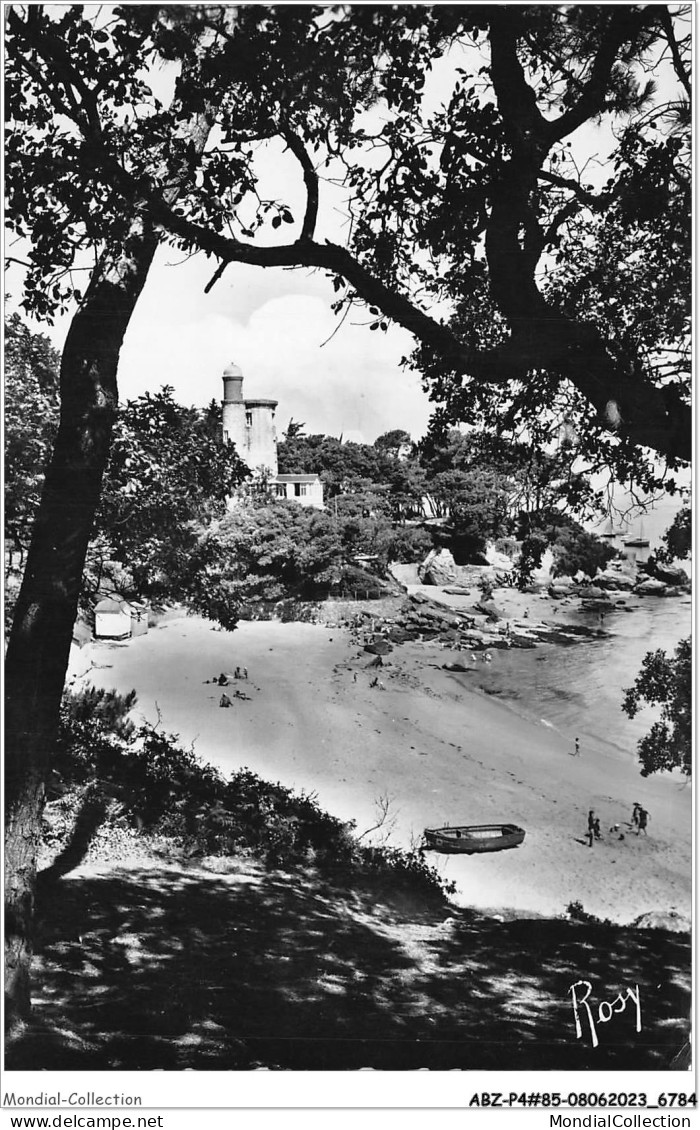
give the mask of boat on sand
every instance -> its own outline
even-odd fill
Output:
[[[425,849],[452,854],[468,854],[498,851],[519,846],[525,838],[525,830],[513,824],[490,824],[471,826],[447,826],[438,829],[424,829]]]

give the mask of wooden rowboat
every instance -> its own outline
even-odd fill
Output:
[[[494,824],[475,826],[451,826],[434,829],[424,829],[425,849],[452,854],[465,854],[491,852],[519,846],[525,838],[525,830],[513,824]]]

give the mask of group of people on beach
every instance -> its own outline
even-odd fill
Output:
[[[631,823],[628,827],[635,827],[637,836],[642,832],[647,835],[647,827],[650,817],[649,812],[638,802],[634,802]],[[588,828],[587,832],[588,846],[592,848],[594,840],[598,840],[602,838],[599,819],[592,808],[588,814]],[[619,840],[624,840],[624,833],[620,831],[620,824],[614,824],[609,828],[610,833],[616,833]]]
[[[231,676],[223,672],[209,680],[205,680],[206,683],[212,683],[221,687],[228,687],[233,680],[248,680],[248,671],[246,667],[237,666],[234,673]],[[224,708],[230,708],[233,704],[232,698],[227,693],[222,693],[219,703],[219,707]],[[232,691],[234,698],[248,699],[248,696],[244,694],[239,690]]]

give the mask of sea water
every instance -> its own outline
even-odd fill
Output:
[[[660,716],[660,707],[644,707],[632,720],[621,710],[625,689],[633,685],[646,653],[661,649],[672,655],[680,640],[689,636],[692,628],[690,597],[630,597],[622,606],[612,605],[601,627],[599,614],[572,611],[568,622],[589,628],[590,636],[578,636],[572,644],[543,643],[532,649],[493,650],[491,664],[480,665],[468,684],[493,696],[533,721],[559,732],[573,751],[575,737],[579,737],[582,753],[590,743],[620,756],[635,759],[637,742]],[[547,613],[544,601],[542,617],[546,622]]]
[[[679,495],[665,495],[652,504],[643,512],[633,506],[631,496],[622,496],[616,503],[616,507],[612,519],[612,529],[616,536],[609,539],[609,543],[626,557],[637,560],[646,560],[649,554],[664,547],[664,536],[682,507],[688,503]],[[610,517],[586,525],[596,535],[604,535],[610,530],[611,522]],[[624,547],[624,540],[637,538],[640,534],[650,543],[647,547]],[[689,562],[676,562],[689,572]]]

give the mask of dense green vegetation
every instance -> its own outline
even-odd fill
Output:
[[[39,501],[45,470],[58,426],[59,400],[58,376],[60,357],[45,335],[32,333],[16,312],[5,320],[4,377],[4,417],[5,429],[4,474],[5,478],[4,517],[9,565],[20,570],[23,566]]]
[[[453,428],[417,444],[400,428],[382,435],[371,445],[304,433],[303,425],[291,421],[278,449],[281,472],[319,473],[325,487],[325,512],[274,499],[264,483],[241,486],[244,469],[233,447],[221,439],[220,407],[214,402],[205,411],[176,404],[171,388],[166,387],[121,405],[83,579],[82,606],[87,615],[99,596],[112,590],[153,601],[179,600],[231,629],[243,607],[260,601],[315,600],[330,595],[382,595],[382,579],[391,562],[421,562],[435,546],[448,546],[458,563],[482,562],[487,543],[509,533],[555,546],[558,572],[595,572],[611,552],[555,507],[566,498],[569,483],[560,458],[536,456],[524,445],[495,444]],[[44,337],[32,334],[16,314],[8,323],[6,486],[10,571],[19,574],[58,418],[58,357]],[[32,427],[22,406],[27,392],[32,406]],[[226,508],[230,495],[238,495],[233,511]],[[521,572],[528,574],[527,544]]]
[[[633,685],[626,692],[622,708],[629,717],[634,717],[644,704],[662,705],[661,718],[638,743],[638,753],[643,777],[659,771],[678,768],[689,777],[692,771],[692,723],[693,679],[691,639],[680,641],[672,657],[660,649],[647,653]]]

